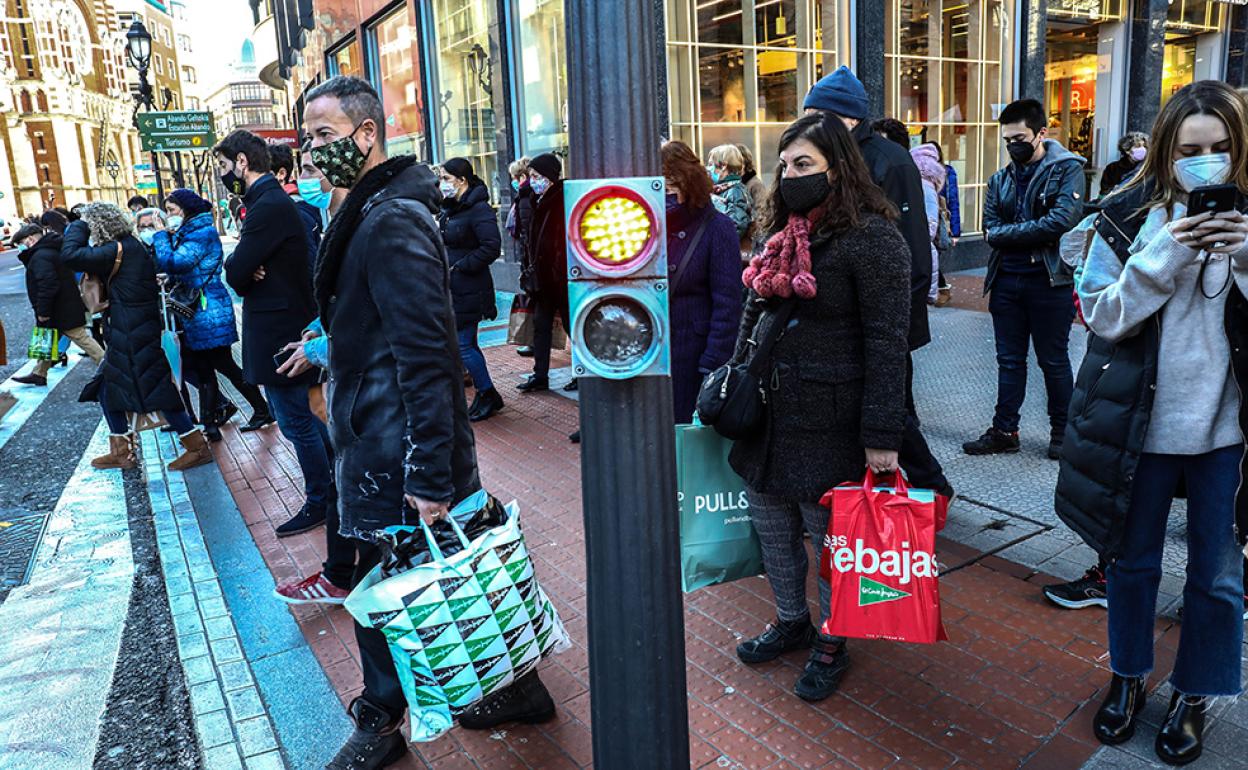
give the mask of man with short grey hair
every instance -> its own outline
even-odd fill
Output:
[[[363,80],[339,75],[309,92],[303,117],[312,161],[333,186],[350,190],[324,236],[316,270],[315,293],[328,343],[330,434],[337,455],[340,531],[358,542],[357,585],[382,559],[374,534],[387,526],[415,524],[417,515],[428,523],[445,518],[452,507],[481,490],[472,431],[468,418],[450,290],[447,257],[434,216],[441,199],[436,175],[411,155],[385,159],[384,115],[376,92]],[[332,770],[383,768],[399,760],[407,749],[399,730],[407,704],[384,634],[356,624],[365,691],[348,708],[356,729],[328,767]],[[460,715],[461,727],[487,728],[512,719],[541,722],[554,716],[553,702],[534,671],[483,704]]]

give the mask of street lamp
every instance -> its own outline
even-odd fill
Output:
[[[152,37],[139,17],[135,17],[125,35],[127,63],[138,71],[139,91],[135,98],[137,102],[134,121],[138,129],[137,106],[143,106],[150,111],[154,109],[153,89],[147,78],[151,57],[151,49]],[[158,199],[164,200],[163,185],[160,174],[159,157],[154,150],[151,154],[152,165],[156,180]]]

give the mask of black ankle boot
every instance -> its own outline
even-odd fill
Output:
[[[1126,742],[1133,736],[1136,725],[1136,717],[1147,701],[1146,678],[1129,678],[1114,674],[1104,701],[1094,717],[1093,726],[1095,735],[1100,742],[1107,745],[1116,745]]]
[[[479,393],[477,399],[475,407],[468,415],[471,422],[484,421],[503,409],[504,403],[502,397],[494,387]]]
[[[1176,691],[1172,697],[1166,720],[1161,727],[1155,742],[1155,752],[1162,761],[1171,765],[1186,765],[1199,758],[1203,750],[1203,736],[1207,706],[1210,699],[1184,696]]]
[[[795,685],[794,693],[810,703],[824,700],[835,692],[843,675],[849,666],[849,657],[844,641],[833,641],[817,636],[811,646],[811,655],[802,674]]]
[[[555,716],[555,705],[549,693],[534,670],[509,686],[463,712],[458,718],[459,725],[464,729],[475,730],[489,729],[508,722],[518,722],[533,724],[549,721]]]
[[[760,635],[739,644],[736,651],[740,661],[749,664],[756,664],[770,661],[791,650],[809,648],[815,636],[815,629],[811,624],[811,620],[807,617],[796,621],[777,621],[768,625]]]
[[[399,730],[402,720],[392,718],[390,714],[361,697],[357,697],[350,704],[348,712],[356,727],[337,754],[326,766],[326,770],[379,770],[398,761],[407,751],[406,742]]]

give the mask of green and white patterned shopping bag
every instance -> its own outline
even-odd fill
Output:
[[[352,592],[344,604],[360,624],[381,630],[387,639],[411,711],[412,741],[432,741],[451,728],[454,716],[533,670],[544,655],[569,649],[570,642],[558,614],[538,584],[518,522],[518,507],[514,502],[506,505],[507,521],[469,541],[452,514],[448,519],[465,548],[449,557],[443,555],[428,527],[421,523],[432,561],[386,578],[377,566]],[[412,528],[394,527],[387,531]]]

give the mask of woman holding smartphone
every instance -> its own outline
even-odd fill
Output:
[[[1212,698],[1240,694],[1243,635],[1243,557],[1248,525],[1248,490],[1244,486],[1248,375],[1248,218],[1241,212],[1248,189],[1248,101],[1223,82],[1202,80],[1179,91],[1163,108],[1152,131],[1153,148],[1140,174],[1107,200],[1089,251],[1079,295],[1092,338],[1075,387],[1057,491],[1058,514],[1107,559],[1110,661],[1113,677],[1104,703],[1093,720],[1099,740],[1110,745],[1130,740],[1146,698],[1146,680],[1153,667],[1153,628],[1167,518],[1181,481],[1187,490],[1188,560],[1182,633],[1172,675],[1173,698],[1154,745],[1158,757],[1169,764],[1187,764],[1201,754],[1206,709]],[[1216,201],[1212,208],[1189,216],[1189,206],[1201,198]]]

